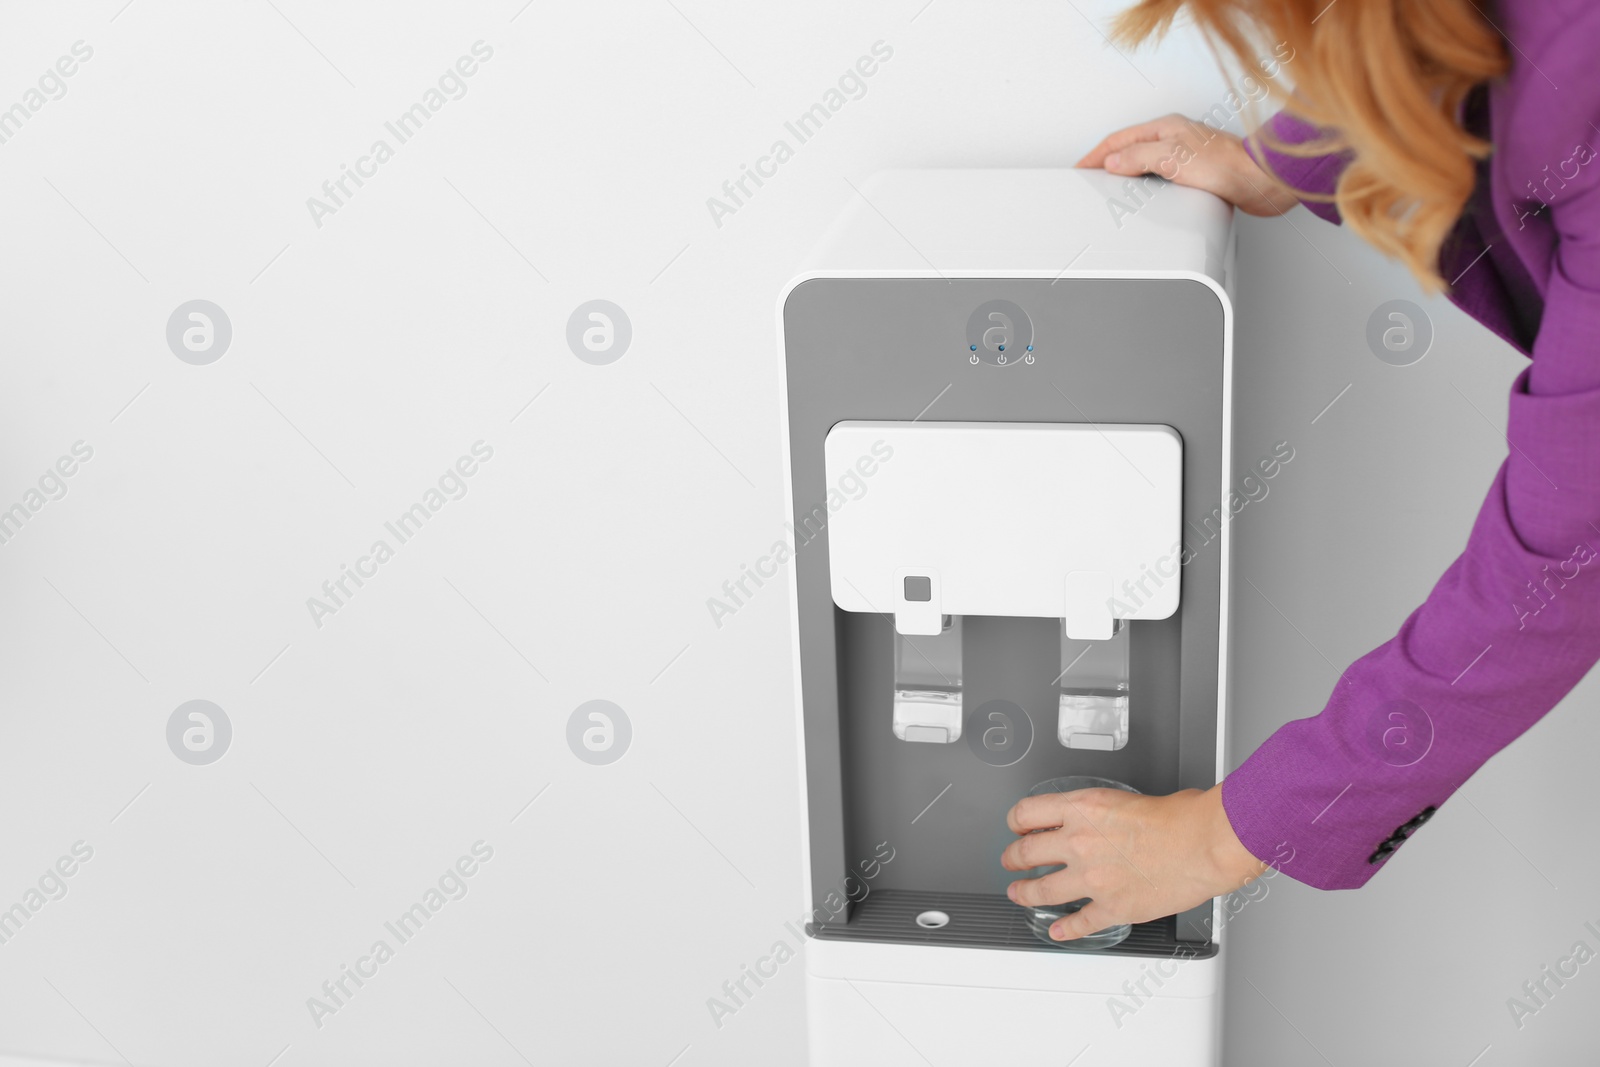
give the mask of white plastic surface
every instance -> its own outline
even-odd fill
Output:
[[[1224,284],[1233,208],[1212,194],[1155,179],[1130,179],[1094,169],[1064,169],[939,169],[882,171],[871,176],[814,248],[804,268],[807,273],[871,276],[972,276],[1000,272],[1013,277],[1109,276],[1119,272],[1194,272]]]
[[[877,944],[810,940],[806,942],[809,1058],[817,1067],[925,1067],[934,1064],[1065,1064],[1092,1046],[1083,1063],[1177,1067],[1216,1067],[1220,1040],[1221,972],[1218,958],[1198,960]]]
[[[844,422],[835,425],[824,443],[827,478],[834,485],[879,441],[893,448],[859,498],[841,506],[829,524],[832,600],[844,610],[894,614],[900,633],[936,633],[940,614],[1063,618],[1074,639],[1109,639],[1114,619],[1168,618],[1179,605],[1182,443],[1170,426],[1027,423]],[[912,563],[937,572],[934,602],[907,602],[904,580]]]

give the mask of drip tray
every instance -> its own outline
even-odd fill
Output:
[[[1057,951],[1039,941],[1028,928],[1024,911],[1004,896],[895,889],[877,889],[855,905],[847,924],[806,924],[807,934],[822,939],[863,941],[1048,952]],[[1211,958],[1219,951],[1215,942],[1178,941],[1175,915],[1135,925],[1128,938],[1114,947],[1092,951],[1112,955],[1162,957],[1183,954],[1198,958]],[[930,914],[945,919],[938,925],[931,925]]]

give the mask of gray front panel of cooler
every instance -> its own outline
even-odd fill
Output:
[[[1033,738],[1024,755],[1003,766],[981,754],[981,728],[948,745],[900,741],[892,733],[893,626],[891,616],[844,612],[832,604],[826,528],[795,549],[813,900],[867,898],[837,914],[814,911],[816,936],[1042,949],[1017,927],[1018,909],[1003,896],[1011,876],[997,860],[1009,839],[1003,815],[1035,783],[1064,774],[1098,774],[1155,794],[1215,784],[1221,556],[1217,509],[1221,496],[1225,317],[1217,294],[1199,281],[1181,279],[812,279],[795,287],[784,309],[795,523],[826,505],[823,439],[842,420],[893,420],[1167,424],[1183,437],[1183,536],[1194,557],[1182,568],[1180,609],[1168,620],[1131,622],[1129,740],[1120,751],[1068,750],[1056,741],[1059,622],[1048,619],[969,617],[964,621],[964,715],[998,700]],[[1031,318],[1035,362],[970,363],[966,320],[981,303],[1010,300]],[[1121,951],[1166,955],[1181,941],[1210,943],[1210,905],[1139,928]],[[949,912],[970,917],[941,931],[918,928],[909,917],[947,897]],[[870,866],[881,841],[895,849],[890,864]],[[1024,551],[996,530],[996,551]]]

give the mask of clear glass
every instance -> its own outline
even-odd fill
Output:
[[[1112,638],[1105,640],[1075,640],[1067,637],[1064,622],[1061,629],[1061,674],[1058,678],[1059,688],[1058,740],[1066,748],[1110,751],[1121,749],[1128,741],[1130,623],[1117,619]]]
[[[953,743],[960,738],[962,729],[962,625],[960,617],[945,615],[941,634],[934,636],[909,636],[895,632],[893,730],[896,737],[907,742]]]
[[[1054,948],[1070,951],[1092,951],[1115,946],[1127,938],[1131,932],[1131,925],[1125,924],[1106,928],[1075,940],[1057,941],[1049,937],[1049,928],[1057,921],[1076,912],[1089,903],[1091,898],[1082,898],[1055,905],[1023,908],[1028,926],[1038,939]],[[1028,791],[1030,797],[1093,788],[1110,788],[1135,793],[1140,791],[1124,783],[1093,776],[1064,776],[1041,782]],[[1038,878],[1064,869],[1064,864],[1037,867],[1019,874],[1023,878]]]

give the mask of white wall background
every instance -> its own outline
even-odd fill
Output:
[[[717,630],[704,602],[780,533],[782,516],[773,302],[792,267],[865,175],[889,165],[1065,166],[1110,128],[1169,110],[1204,111],[1225,92],[1207,52],[1187,35],[1127,62],[1097,34],[1113,4],[1034,0],[746,5],[723,0],[320,5],[298,0],[98,0],[77,5],[9,4],[0,18],[0,107],[9,106],[80,39],[94,55],[0,150],[6,225],[0,248],[0,507],[10,507],[80,439],[94,455],[0,550],[0,907],[10,906],[77,840],[94,854],[0,951],[0,1049],[16,1055],[142,1065],[416,1063],[801,1064],[804,1040],[801,965],[792,963],[719,1029],[705,1003],[798,914],[797,789],[785,594],[774,584]],[[1242,226],[1237,408],[1240,469],[1286,438],[1297,458],[1237,523],[1235,762],[1282,721],[1317,711],[1340,667],[1389,636],[1459,548],[1503,452],[1504,393],[1521,359],[1440,301],[1434,351],[1409,369],[1380,364],[1362,340],[1371,309],[1416,287],[1347,234],[1302,212]],[[1600,992],[1588,967],[1519,1030],[1505,1002],[1600,923],[1589,784],[1599,735],[1593,681],[1473,781],[1364,892],[1323,895],[1282,878],[1232,926],[1228,1064],[1578,1063]],[[494,458],[335,615],[316,628],[304,603],[480,439]],[[335,215],[314,226],[304,203],[480,39],[494,58]],[[314,1027],[306,1002],[479,839],[494,858],[335,1015]],[[704,204],[881,39],[894,57],[752,200],[717,227]],[[167,717],[196,697],[224,707],[235,735],[220,763],[190,767],[166,747]],[[623,359],[592,367],[565,346],[568,314],[594,297],[622,305],[635,332]],[[610,767],[580,763],[564,739],[572,709],[597,697],[626,709],[632,748]],[[223,359],[191,367],[166,347],[167,316],[194,297],[220,304],[235,332]],[[1110,1048],[1090,1050],[1080,1067],[1119,1062]]]

